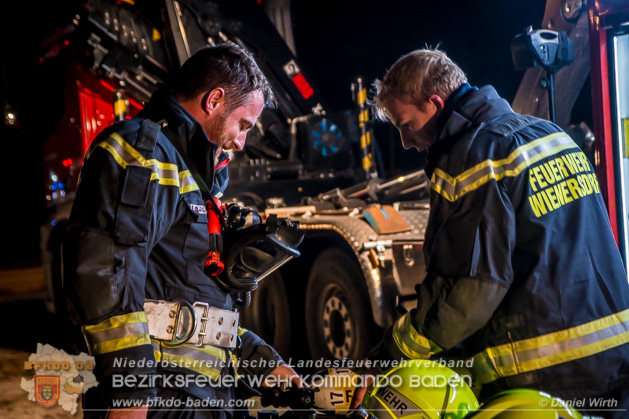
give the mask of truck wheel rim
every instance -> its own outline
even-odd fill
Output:
[[[330,353],[334,358],[339,359],[347,358],[352,348],[354,339],[354,331],[348,308],[342,297],[341,291],[337,288],[334,292],[329,293],[323,305],[323,332],[326,345]]]

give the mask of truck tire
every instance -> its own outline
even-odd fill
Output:
[[[241,320],[243,327],[250,330],[255,333],[263,339],[277,351],[284,359],[288,359],[290,352],[291,335],[290,330],[291,326],[288,299],[286,290],[280,273],[276,271],[261,281],[257,289],[253,291],[250,305],[243,310]]]
[[[365,358],[368,352],[381,337],[382,331],[373,321],[370,301],[365,281],[357,261],[339,249],[327,249],[320,254],[315,261],[308,280],[305,309],[306,328],[311,356],[313,360],[324,359],[350,359],[357,360]]]

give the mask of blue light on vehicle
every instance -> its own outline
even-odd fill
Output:
[[[329,120],[324,119],[314,125],[313,130],[311,134],[314,140],[312,144],[313,148],[323,156],[326,157],[331,156],[337,153],[341,147],[344,141],[342,133],[337,125]]]

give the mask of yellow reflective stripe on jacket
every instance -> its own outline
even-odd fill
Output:
[[[517,148],[504,159],[494,161],[489,159],[474,166],[455,177],[449,175],[438,168],[434,170],[431,181],[431,186],[436,192],[453,202],[470,192],[477,189],[492,180],[498,181],[506,177],[515,177],[532,165],[548,157],[570,148],[577,148],[577,146],[567,134],[559,132],[538,139]]]
[[[413,326],[411,316],[411,311],[397,320],[393,327],[392,332],[393,340],[400,351],[409,358],[414,359],[427,359],[435,353],[441,350],[436,344],[418,332]]]
[[[155,167],[160,171],[170,171],[175,173],[176,175],[178,169],[176,164],[163,162],[153,159],[146,159],[136,150],[121,137],[116,133],[112,133],[108,139],[99,144],[101,147],[105,148],[105,145],[109,146],[108,151],[117,153],[119,158],[114,157],[123,167],[127,166],[120,161],[121,158],[126,164],[133,165],[139,165],[145,167]],[[174,175],[172,173],[168,176]]]
[[[102,354],[134,347],[144,345],[150,344],[150,341],[147,318],[145,312],[134,312],[127,314],[121,315],[109,318],[96,325],[84,326],[82,329],[88,344],[91,355]]]
[[[100,147],[108,151],[119,165],[125,169],[130,165],[152,168],[151,180],[157,180],[158,183],[163,185],[179,187],[181,195],[199,189],[189,170],[179,172],[176,164],[163,162],[153,159],[146,159],[136,150],[121,137],[116,133],[112,133],[107,139],[99,144]]]
[[[239,364],[238,358],[236,354],[232,353],[231,354],[231,362],[232,362],[234,366],[238,366]],[[232,371],[234,375],[237,380],[241,380],[242,378],[238,372],[237,373],[237,368],[233,368],[233,371]]]
[[[185,170],[180,172],[179,171],[180,193],[182,194],[194,191],[200,189],[189,170]]]
[[[154,354],[156,361],[165,363],[182,368],[188,369],[209,377],[213,380],[217,380],[224,365],[226,365],[226,351],[220,348],[209,345],[202,347],[198,347],[186,344],[174,347],[170,347],[163,344],[163,342],[152,340]]]
[[[473,365],[470,370],[476,379],[482,383],[487,383],[502,377],[510,376],[551,366],[593,355],[629,342],[629,309],[621,312],[571,328],[537,337],[495,347],[489,348],[473,357]]]

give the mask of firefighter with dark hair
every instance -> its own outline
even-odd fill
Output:
[[[430,214],[425,237],[424,251],[428,275],[418,287],[418,307],[395,321],[370,359],[424,358],[457,356],[472,360],[471,374],[482,386],[481,399],[502,390],[517,388],[539,389],[567,400],[579,400],[579,406],[593,409],[598,398],[615,400],[607,405],[620,410],[600,412],[606,416],[625,417],[629,401],[629,287],[625,270],[613,236],[592,164],[569,136],[550,121],[515,113],[490,85],[479,88],[469,85],[463,71],[440,50],[422,49],[403,56],[391,68],[382,81],[375,82],[375,111],[380,117],[393,123],[400,133],[404,147],[427,151],[426,173],[431,180]],[[355,407],[362,396],[360,390],[354,401]]]
[[[226,149],[242,150],[248,133],[265,107],[275,103],[270,86],[250,54],[237,46],[224,44],[199,50],[154,95],[138,117],[117,123],[103,131],[93,142],[86,155],[70,220],[68,240],[64,245],[65,284],[83,325],[83,331],[91,354],[95,356],[98,387],[86,393],[82,405],[86,416],[181,417],[230,417],[235,384],[226,378],[259,375],[302,385],[300,377],[257,335],[240,327],[234,305],[238,293],[254,289],[260,276],[287,257],[299,255],[295,248],[301,239],[297,227],[274,220],[274,226],[255,229],[255,242],[239,246],[248,250],[246,267],[236,255],[223,274],[221,231],[226,227],[243,232],[250,213],[231,207],[228,215],[219,201],[228,182]],[[282,241],[272,238],[283,234]]]

